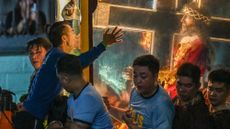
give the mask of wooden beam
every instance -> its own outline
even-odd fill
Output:
[[[81,6],[81,14],[82,16],[81,27],[80,31],[81,29],[81,52],[85,52],[89,50],[89,0],[80,0]],[[90,79],[90,75],[89,68],[85,68],[83,72],[85,78],[88,82]]]

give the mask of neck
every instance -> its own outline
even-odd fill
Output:
[[[195,95],[192,99],[184,101],[185,100],[183,100],[179,97],[178,101],[176,103],[179,105],[183,106],[194,105],[201,101],[202,99],[200,95],[199,94],[198,92],[196,95],[196,97]]]
[[[67,48],[63,46],[65,45],[61,45],[57,48],[60,50],[66,53],[68,53],[66,49]]]
[[[180,30],[180,34],[187,36],[190,36],[197,35],[201,32],[198,31],[200,30],[196,28],[198,27],[193,26],[188,28],[183,28]]]
[[[84,87],[86,86],[87,82],[83,79],[82,79],[79,84],[78,86],[75,86],[76,88],[73,92],[75,96],[78,96]]]
[[[61,43],[61,45],[57,48],[59,49],[65,53],[70,53],[72,49],[67,45],[65,43]]]
[[[153,90],[152,88],[151,92],[145,94],[141,94],[142,96],[147,98],[153,96],[156,92],[158,88],[158,86],[159,85],[155,84]]]

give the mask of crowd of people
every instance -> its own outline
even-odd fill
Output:
[[[4,19],[2,24],[1,26],[2,28],[1,33],[5,34],[6,35],[14,35],[33,34],[38,34],[45,33],[47,28],[47,26],[46,22],[47,22],[45,13],[40,10],[39,9],[37,0],[17,0],[15,7],[10,11],[6,14],[6,18]]]
[[[132,76],[133,86],[130,93],[130,97],[128,109],[123,109],[112,106],[107,100],[102,98],[98,92],[92,84],[84,79],[83,73],[83,69],[88,66],[104,52],[108,46],[122,42],[123,33],[122,30],[116,27],[112,30],[108,29],[104,32],[102,42],[88,51],[77,56],[70,54],[79,44],[79,37],[74,31],[69,22],[63,21],[57,22],[52,25],[48,34],[48,39],[42,38],[34,39],[28,42],[27,49],[30,61],[35,70],[31,78],[29,89],[27,94],[22,97],[16,113],[13,117],[13,125],[15,129],[42,129],[46,128],[51,129],[111,129],[115,128],[113,122],[115,120],[127,125],[123,128],[136,129],[230,129],[230,108],[227,103],[230,92],[230,70],[224,68],[220,68],[210,71],[208,75],[207,86],[201,88],[202,82],[201,78],[208,66],[210,52],[207,39],[202,37],[207,34],[197,30],[200,26],[207,25],[209,20],[208,17],[201,13],[192,4],[185,7],[183,19],[182,20],[183,26],[180,33],[186,35],[180,42],[176,51],[179,54],[175,55],[173,68],[175,71],[175,96],[170,98],[170,95],[158,81],[160,66],[159,60],[153,55],[143,55],[136,58],[133,62],[132,66],[133,70]],[[62,94],[63,88],[71,94],[67,97]],[[198,28],[194,27],[199,24]]]

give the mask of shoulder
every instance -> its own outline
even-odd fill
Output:
[[[200,45],[204,45],[205,44],[204,40],[200,37],[197,37],[193,42],[195,43],[193,44]]]
[[[211,115],[215,118],[229,118],[230,120],[230,110],[221,110],[223,111],[214,112],[216,113],[211,113]]]
[[[76,108],[77,112],[87,111],[94,110],[92,111],[96,112],[100,111],[104,109],[104,104],[102,99],[98,93],[96,91],[93,86],[89,85],[81,92],[80,96],[78,96],[75,100],[72,94],[68,100],[68,105]]]
[[[171,99],[170,98],[166,91],[160,86],[159,87],[157,95],[156,93],[155,103],[157,103],[157,107],[158,109],[163,111],[166,110],[164,111],[169,111],[169,109],[172,110],[174,110],[174,106]]]
[[[162,101],[165,102],[163,101],[171,102],[170,96],[168,94],[163,87],[159,86],[158,92],[156,94],[156,100],[158,101]]]
[[[203,39],[199,36],[197,35],[194,35],[190,36],[185,36],[181,38],[180,42],[181,44],[185,43],[189,43],[202,44],[204,43]]]
[[[130,95],[130,102],[131,102],[139,98],[142,98],[135,87],[131,90]]]
[[[212,117],[214,121],[216,126],[224,129],[228,129],[225,127],[229,127],[230,114],[230,110],[221,110],[223,111],[219,111],[211,114]]]
[[[82,93],[79,97],[79,99],[81,99],[85,102],[93,104],[97,103],[100,104],[98,103],[103,103],[102,99],[100,95],[96,90],[95,87],[94,87],[90,84],[86,87],[85,88],[82,92]]]
[[[45,62],[47,59],[52,60],[56,60],[65,55],[65,53],[56,48],[55,49],[54,47],[50,49],[46,55],[46,59]]]

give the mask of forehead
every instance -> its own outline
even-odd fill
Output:
[[[177,76],[177,81],[179,81],[183,83],[193,83],[191,78],[186,76]]]
[[[68,24],[63,25],[65,26],[65,30],[68,32],[72,32],[73,30],[73,28]]]
[[[150,72],[149,68],[146,66],[140,66],[137,65],[133,66],[134,73],[137,72]]]
[[[183,16],[184,18],[193,19],[193,17],[186,13],[185,12]]]
[[[225,83],[221,82],[214,82],[208,81],[208,87],[219,88],[224,88],[225,87]]]
[[[44,49],[45,51],[45,48],[43,46],[39,45],[32,45],[29,47],[29,51],[38,51]]]

